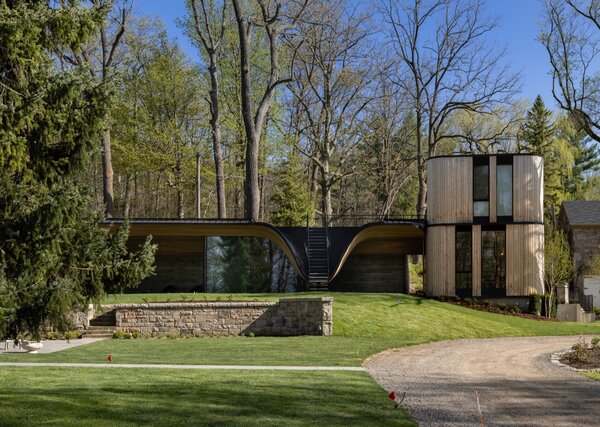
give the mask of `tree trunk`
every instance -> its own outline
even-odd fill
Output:
[[[103,196],[105,211],[105,215],[108,219],[114,217],[114,208],[113,185],[113,174],[111,150],[111,136],[110,129],[107,127],[103,132],[102,136],[103,142],[102,165],[103,163]],[[104,119],[108,127],[108,116]]]
[[[124,218],[128,218],[130,214],[130,209],[132,192],[131,177],[132,176],[128,175],[126,177],[125,191],[124,210],[123,214]]]
[[[184,217],[185,213],[184,200],[183,191],[179,190],[177,192],[177,215],[179,219],[185,218]]]
[[[196,218],[201,218],[201,156],[200,152],[196,152],[196,195],[195,199],[196,205]],[[222,218],[219,213],[219,218]],[[217,186],[217,192],[218,190],[218,184]]]
[[[213,153],[215,166],[216,180],[217,204],[218,218],[227,218],[226,209],[225,178],[223,157],[222,153],[221,132],[219,121],[219,109],[218,90],[219,88],[217,76],[216,59],[216,53],[210,54],[210,63],[209,70],[211,82],[210,98],[211,100],[211,117],[210,122],[212,131]],[[198,218],[200,215],[200,211],[198,208]]]
[[[259,217],[260,192],[258,182],[258,152],[260,136],[255,130],[255,126],[252,111],[251,86],[249,74],[250,65],[249,60],[247,25],[245,21],[239,0],[232,0],[237,24],[240,44],[240,54],[241,102],[242,114],[246,136],[246,154],[245,165],[246,163],[244,190],[245,196],[245,217],[254,221],[257,221]]]

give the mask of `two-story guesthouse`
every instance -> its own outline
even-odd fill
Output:
[[[490,297],[523,297],[535,292],[543,294],[544,236],[543,213],[543,157],[536,155],[498,154],[492,155],[458,156],[442,156],[429,159],[427,166],[428,178],[426,243],[425,247],[426,261],[426,291],[431,296]]]

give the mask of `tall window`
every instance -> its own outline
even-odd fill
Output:
[[[513,173],[512,156],[497,156],[496,177],[496,196],[497,216],[499,221],[508,222],[512,221],[513,209]]]
[[[479,222],[483,221],[487,218],[489,218],[489,158],[486,156],[476,157],[473,158],[473,209],[475,220],[479,219]]]
[[[472,232],[470,226],[457,226],[456,230],[455,247],[455,257],[456,261],[455,268],[455,292],[457,296],[462,297],[472,296]]]
[[[481,269],[481,288],[482,296],[506,296],[506,266],[505,229],[502,225],[495,227],[486,227],[482,228],[481,237],[481,252],[482,256]]]

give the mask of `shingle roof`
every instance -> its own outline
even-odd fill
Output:
[[[600,201],[565,201],[562,205],[570,225],[600,225]]]

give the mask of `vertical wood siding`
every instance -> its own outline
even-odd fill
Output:
[[[513,161],[513,217],[515,222],[543,222],[543,159],[538,156],[514,156]]]
[[[491,224],[497,221],[496,196],[496,156],[490,156],[489,161],[489,216]]]
[[[428,295],[435,296],[443,295],[450,296],[455,294],[455,226],[440,226],[427,228],[427,239],[426,246],[427,250],[426,259],[426,290]]]
[[[473,225],[472,230],[472,276],[473,292],[473,296],[481,296],[481,225]]]
[[[464,223],[472,222],[473,213],[472,178],[472,157],[443,157],[429,160],[427,175],[428,181],[427,204],[427,219],[429,224]]]
[[[506,290],[507,296],[526,296],[534,292],[543,293],[544,255],[544,226],[540,224],[508,224],[506,230]]]

